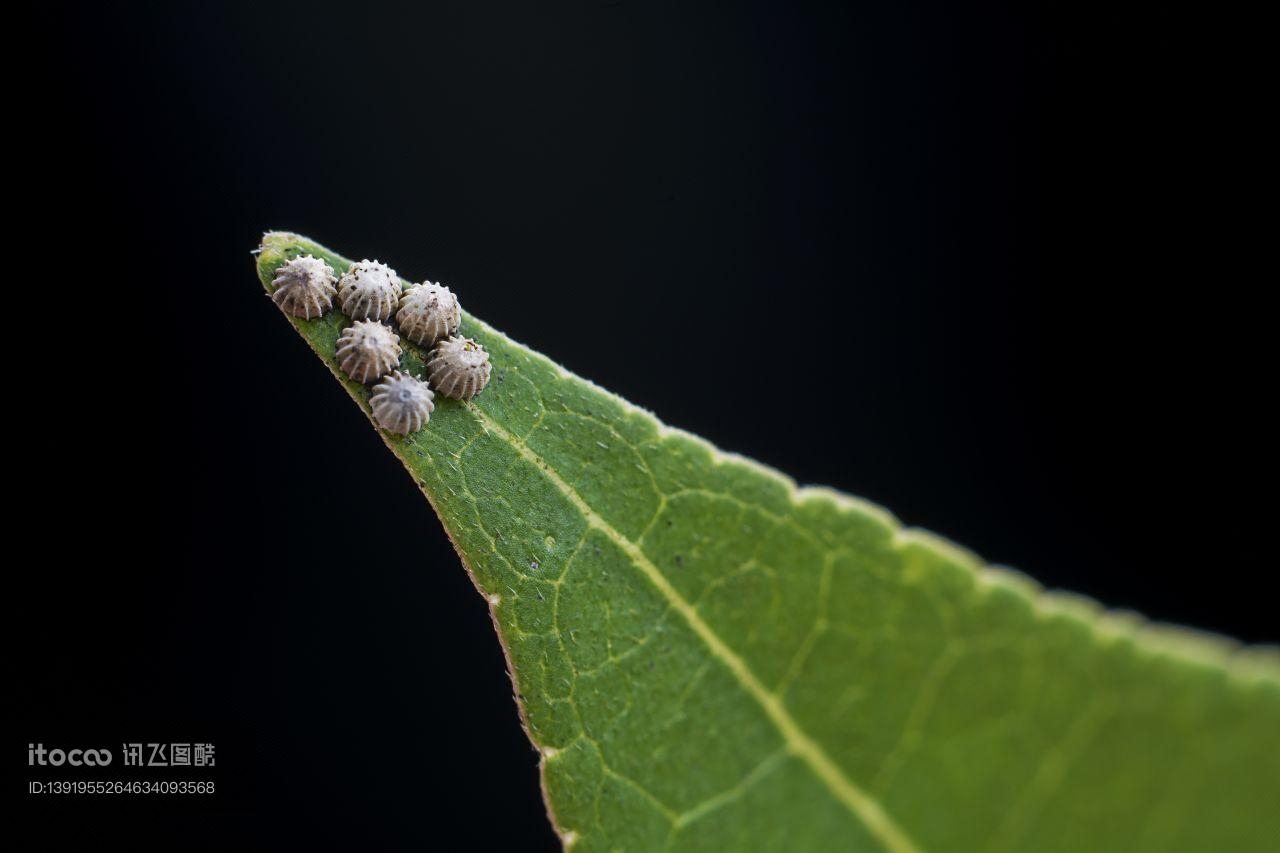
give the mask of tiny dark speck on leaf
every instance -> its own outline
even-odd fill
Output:
[[[675,555],[675,561],[676,565],[682,567],[684,564],[684,559],[682,555]]]
[[[540,565],[537,560],[530,561],[530,569],[535,571],[539,569]]]

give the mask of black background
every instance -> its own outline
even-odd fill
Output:
[[[415,486],[265,297],[248,255],[266,228],[297,230],[352,256],[385,259],[408,278],[444,280],[476,315],[665,419],[796,476],[856,493],[1037,579],[1150,615],[1261,642],[1280,637],[1259,589],[1272,572],[1265,511],[1237,479],[1269,488],[1272,325],[1251,293],[1270,235],[1245,207],[1260,190],[1256,79],[1234,23],[1073,4],[463,2],[446,4],[198,3],[51,5],[19,32],[32,54],[9,62],[10,211],[9,324],[37,331],[34,344],[10,345],[11,410],[25,437],[12,447],[10,556],[15,766],[29,741],[72,746],[82,732],[113,742],[182,731],[244,746],[221,772],[253,796],[193,818],[135,806],[80,813],[72,803],[22,811],[110,837],[128,814],[147,824],[127,838],[188,846],[201,840],[398,849],[462,833],[469,846],[555,847],[538,798],[535,756],[520,731],[502,658],[483,607]]]

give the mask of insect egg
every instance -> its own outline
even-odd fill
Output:
[[[492,369],[487,351],[474,340],[464,337],[450,337],[438,345],[426,365],[432,387],[446,396],[463,400],[470,400],[486,386]]]
[[[374,418],[381,428],[404,435],[422,428],[427,423],[434,408],[433,393],[426,382],[397,370],[389,375],[373,388],[370,403]]]
[[[389,327],[371,320],[360,320],[344,330],[337,341],[336,354],[341,369],[352,379],[366,384],[377,379],[398,367],[401,351],[399,338]]]
[[[455,333],[460,325],[460,304],[449,288],[436,283],[425,282],[410,287],[400,297],[396,321],[401,331],[409,340],[426,347],[434,346],[436,342]]]
[[[326,262],[309,255],[289,260],[279,267],[272,282],[273,291],[270,298],[287,314],[307,319],[318,317],[331,308],[336,291],[335,284],[337,280],[333,269]]]
[[[343,312],[355,320],[365,319],[380,320],[389,319],[395,311],[401,288],[395,270],[377,261],[364,260],[358,263],[353,263],[347,273],[338,282],[338,297]]]

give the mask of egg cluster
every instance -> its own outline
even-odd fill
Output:
[[[354,321],[338,338],[335,355],[340,369],[354,381],[372,386],[370,402],[375,420],[383,429],[405,435],[424,427],[434,409],[434,393],[461,400],[470,400],[487,386],[492,368],[487,351],[474,340],[457,335],[461,320],[460,302],[449,288],[429,281],[404,287],[393,269],[377,260],[354,263],[340,279],[328,263],[309,255],[291,259],[279,267],[272,283],[272,298],[284,312],[307,320],[321,316],[335,306]],[[390,323],[410,342],[429,350],[426,381],[400,370],[401,339]]]

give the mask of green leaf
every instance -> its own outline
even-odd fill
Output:
[[[797,487],[782,475],[675,430],[465,314],[462,331],[489,348],[495,368],[490,386],[469,405],[441,399],[426,429],[406,439],[378,431],[426,494],[491,610],[510,662],[523,722],[541,757],[546,802],[561,838],[576,849],[995,851],[1275,850],[1275,815],[1280,784],[1280,670],[1274,650],[1239,649],[1225,640],[1102,611],[1086,599],[1042,592],[1023,576],[993,568],[934,536],[902,527],[884,510],[829,490]],[[335,311],[318,320],[289,319],[366,413],[368,392],[338,373],[334,341],[348,321]],[[344,272],[349,261],[295,234],[266,234],[257,265],[264,287],[285,259],[310,252]],[[409,346],[403,364],[421,376],[424,352]]]

